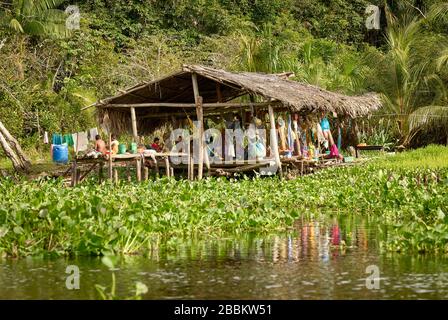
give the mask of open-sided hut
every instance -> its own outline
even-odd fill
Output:
[[[315,86],[287,79],[290,74],[267,74],[248,72],[231,72],[198,65],[184,65],[180,71],[150,82],[143,82],[125,90],[115,96],[100,100],[94,105],[97,109],[100,123],[107,123],[112,132],[119,133],[132,133],[135,139],[140,135],[146,135],[163,124],[181,118],[191,117],[203,124],[204,117],[223,114],[238,111],[250,112],[268,109],[271,128],[275,128],[274,111],[289,111],[303,115],[319,112],[335,112],[340,116],[354,118],[366,115],[378,109],[381,105],[379,97],[371,93],[360,96],[349,96],[325,90]],[[199,153],[199,178],[202,175],[203,154]],[[275,161],[281,166],[278,153],[274,150]],[[239,99],[244,96],[249,96],[249,99]]]

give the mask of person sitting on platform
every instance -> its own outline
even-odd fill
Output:
[[[344,158],[342,154],[340,154],[338,149],[335,143],[330,146],[330,154],[324,156],[325,159],[337,159],[342,161]]]
[[[152,148],[153,149],[157,151],[155,152],[161,152],[163,148],[162,147],[160,144],[160,139],[157,137],[155,137],[153,142],[151,146]]]
[[[102,140],[100,135],[96,135],[95,140],[96,138],[95,151],[104,155],[107,151],[105,142]]]
[[[111,144],[110,146],[111,154],[114,154],[112,155],[118,154],[119,146],[119,142],[116,138],[116,136],[117,135],[113,134],[111,136]]]

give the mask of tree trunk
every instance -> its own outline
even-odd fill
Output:
[[[27,171],[28,168],[25,166],[19,158],[11,147],[2,133],[0,131],[0,143],[6,155],[11,161],[15,170],[23,172],[23,171]]]
[[[31,163],[24,153],[19,143],[18,142],[9,132],[4,126],[2,122],[0,120],[0,133],[2,134],[3,138],[7,144],[9,144],[10,147],[15,154],[15,155],[20,161],[20,167],[21,167],[26,171],[28,170],[31,165]],[[2,142],[2,145],[6,153],[6,150]]]

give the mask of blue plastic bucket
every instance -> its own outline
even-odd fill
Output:
[[[68,148],[67,144],[63,144],[59,145],[53,145],[53,161],[57,163],[67,163],[68,161]]]

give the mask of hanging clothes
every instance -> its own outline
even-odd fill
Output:
[[[280,145],[280,150],[285,151],[283,150],[287,150],[287,143],[286,138],[287,134],[286,131],[286,127],[285,122],[282,117],[279,117],[278,120],[278,130]]]
[[[43,140],[44,144],[49,144],[49,138],[48,133],[46,130],[44,133],[44,142]]]
[[[342,140],[342,130],[340,124],[338,127],[338,132],[337,145],[339,150],[341,150]]]
[[[323,133],[323,130],[320,124],[318,122],[316,126],[317,128],[317,134],[318,144],[322,143],[326,139]]]
[[[67,144],[69,146],[73,146],[74,144],[73,138],[71,134],[65,134],[63,137],[62,142]]]
[[[88,147],[88,141],[87,132],[77,132],[79,133],[72,134],[73,141],[74,143],[74,147],[75,151],[86,151]]]
[[[98,131],[97,128],[91,128],[89,131],[90,141],[96,141],[96,136],[98,135]]]
[[[291,151],[295,150],[294,149],[294,143],[295,139],[292,128],[292,118],[290,114],[288,116],[288,129],[287,127],[288,133],[288,149]]]
[[[236,157],[235,150],[235,146],[234,146],[232,130],[234,129],[234,125],[232,120],[226,120],[225,125],[225,126],[227,130],[225,130],[225,148],[224,153],[226,161],[227,160],[232,160]]]
[[[58,133],[53,133],[52,136],[52,144],[55,145],[61,145],[63,143],[62,140],[62,135]]]
[[[299,156],[301,155],[300,140],[301,138],[299,130],[298,119],[297,115],[295,115],[296,119],[294,119],[292,123],[293,131],[295,136],[294,145],[294,154]]]

